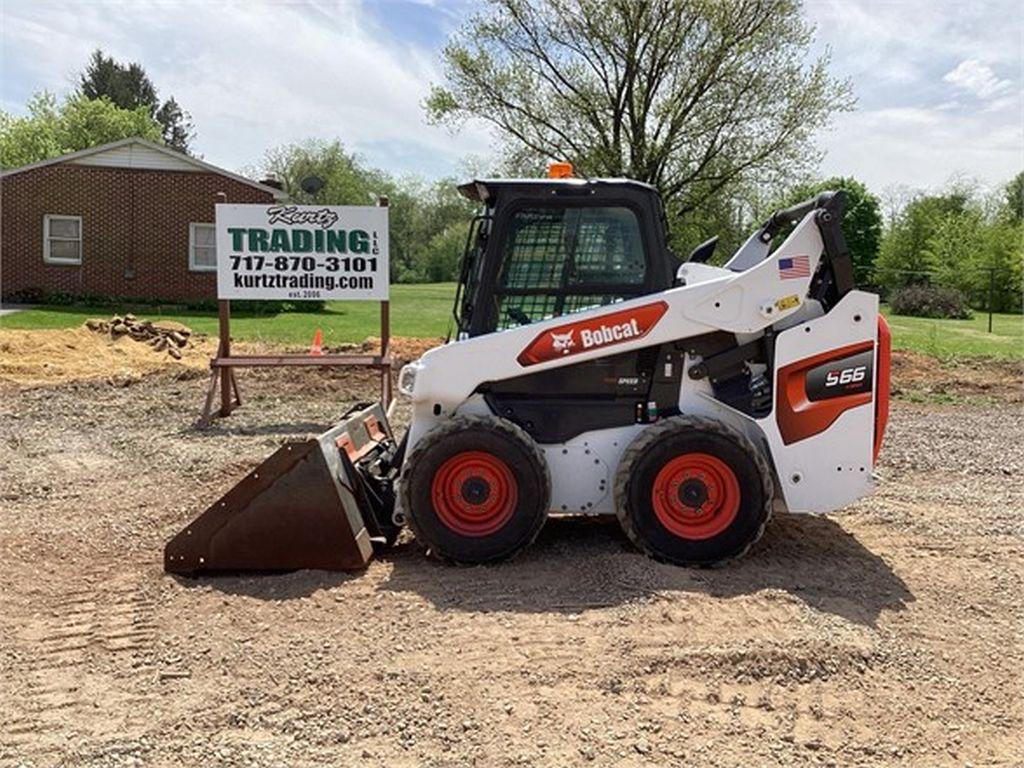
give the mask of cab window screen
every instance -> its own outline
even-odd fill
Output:
[[[514,214],[504,253],[504,262],[495,297],[498,304],[498,328],[506,328],[621,301],[641,291],[646,279],[646,266],[639,224],[634,213],[625,207],[526,208]]]
[[[645,263],[639,226],[634,212],[622,207],[596,207],[592,208],[540,209],[522,210],[513,215],[512,228],[505,252],[505,262],[501,287],[514,289],[561,288],[598,284],[605,285],[643,285],[645,278]]]

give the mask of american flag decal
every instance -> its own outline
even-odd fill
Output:
[[[800,255],[798,256],[778,258],[778,266],[780,279],[790,279],[805,278],[810,276],[810,260],[808,255]]]

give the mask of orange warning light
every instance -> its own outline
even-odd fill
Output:
[[[565,162],[551,162],[548,167],[548,177],[554,179],[571,178],[573,175],[573,167],[571,163]]]

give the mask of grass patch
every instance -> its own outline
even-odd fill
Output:
[[[968,320],[929,319],[891,314],[888,306],[883,306],[882,311],[889,323],[892,331],[894,348],[915,351],[941,358],[966,357],[982,357],[1006,359],[1018,359],[1024,357],[1024,316],[1013,314],[994,314],[993,319],[993,333],[987,333],[988,317],[986,313],[975,312],[974,317]]]
[[[994,316],[993,333],[987,333],[987,315],[978,311],[971,320],[940,320],[894,315],[883,305],[883,311],[890,323],[895,348],[911,350],[942,358],[977,357],[1016,359],[1024,357],[1024,319],[1021,315],[999,314]],[[323,312],[292,312],[273,315],[253,315],[244,313],[245,302],[235,302],[232,322],[233,338],[292,345],[308,345],[316,329],[322,329],[326,345],[360,342],[370,335],[378,335],[379,311],[377,302],[329,302]],[[108,307],[44,306],[0,317],[0,328],[21,329],[66,328],[80,326],[87,318],[108,316],[116,312],[130,312],[154,320],[167,319],[185,323],[198,332],[217,335],[217,314],[211,311],[191,311],[173,307],[112,305]],[[391,293],[392,334],[402,336],[424,338],[444,336],[448,330],[455,287],[453,283],[393,285]]]
[[[317,329],[322,329],[325,345],[360,342],[369,336],[379,335],[379,303],[367,301],[332,301],[320,312],[290,312],[271,315],[254,315],[244,313],[245,302],[233,302],[231,327],[233,339],[295,345],[308,345]],[[152,320],[172,320],[186,324],[196,332],[216,336],[218,332],[218,317],[216,311],[193,311],[171,306],[149,305],[119,305],[106,306],[42,306],[0,317],[0,329],[60,329],[80,326],[86,319],[127,312]],[[393,285],[391,289],[391,329],[393,335],[423,338],[444,336],[448,329],[455,289],[455,283]]]

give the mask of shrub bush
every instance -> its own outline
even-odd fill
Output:
[[[892,310],[895,314],[930,318],[969,319],[973,316],[962,292],[954,288],[924,285],[910,285],[896,290],[891,294],[889,302]]]

